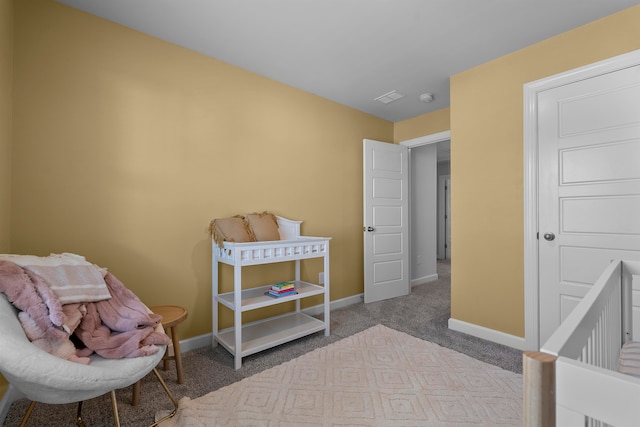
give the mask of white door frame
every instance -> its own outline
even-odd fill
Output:
[[[544,91],[640,64],[640,49],[631,52],[535,81],[524,85],[524,165],[524,277],[525,350],[539,350],[543,343],[539,343],[539,297],[538,226],[538,142],[537,127],[538,107],[537,103],[538,93]]]
[[[451,132],[448,130],[441,132],[437,133],[423,136],[415,138],[409,140],[401,141],[400,144],[408,147],[409,148],[414,148],[419,147],[425,145],[446,141],[451,139]]]

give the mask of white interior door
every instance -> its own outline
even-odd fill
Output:
[[[612,258],[640,260],[640,66],[634,66],[540,92],[538,96],[538,149],[539,169],[538,173],[539,209],[539,301],[540,345],[544,343],[582,298]]]
[[[410,292],[409,251],[409,195],[408,148],[404,146],[365,139],[363,143],[364,177],[363,183],[364,215],[364,299],[365,303],[406,295]]]

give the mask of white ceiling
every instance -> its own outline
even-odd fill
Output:
[[[394,122],[449,106],[449,76],[636,4],[640,4],[640,0],[57,0],[60,2],[306,91]],[[373,99],[393,90],[407,96],[388,105]],[[436,101],[428,104],[418,101],[419,94],[432,91]]]

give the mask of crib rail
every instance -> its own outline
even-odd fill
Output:
[[[268,263],[289,261],[310,258],[315,258],[321,256],[327,251],[330,238],[318,237],[301,237],[294,240],[288,240],[242,243],[223,242],[223,248],[218,247],[213,241],[212,248],[214,257],[221,262],[232,265],[242,265],[244,266]]]
[[[608,266],[584,298],[543,346],[540,352],[525,352],[523,357],[525,425],[530,426],[636,426],[640,417],[640,402],[630,405],[622,393],[634,390],[633,396],[640,396],[640,379],[616,372],[621,346],[632,337],[632,276],[640,274],[640,262],[615,260]]]
[[[576,360],[592,365],[609,369],[615,369],[622,344],[631,338],[629,330],[622,331],[623,325],[622,273],[622,262],[618,261],[610,263],[581,302],[565,320],[555,333],[542,346],[543,352]],[[631,315],[630,308],[625,311],[624,317]],[[626,328],[630,328],[630,319],[624,322]]]

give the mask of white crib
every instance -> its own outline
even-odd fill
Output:
[[[609,426],[624,427],[640,426],[640,378],[617,372],[621,346],[632,338],[632,276],[640,274],[640,262],[615,260],[611,262],[584,298],[543,346],[540,352],[525,352],[523,356],[524,402],[524,426]]]

